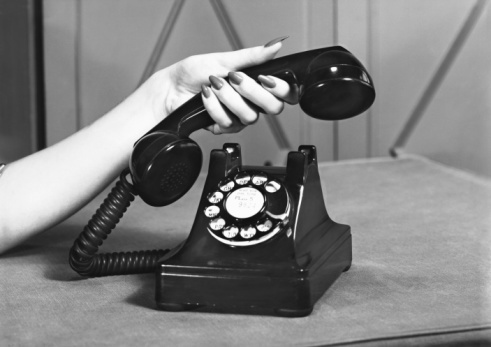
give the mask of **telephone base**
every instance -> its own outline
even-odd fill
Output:
[[[292,262],[270,265],[264,264],[260,267],[255,267],[250,264],[243,267],[207,267],[204,263],[200,266],[169,264],[164,260],[157,269],[157,285],[156,296],[157,308],[166,311],[184,311],[188,310],[206,312],[251,314],[290,317],[301,317],[309,315],[312,311],[315,303],[343,272],[350,268],[352,256],[352,247],[350,226],[335,223],[329,220],[317,229],[324,229],[323,236],[317,240],[316,248],[302,259]]]

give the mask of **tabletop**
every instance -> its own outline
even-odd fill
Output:
[[[61,345],[66,346],[95,345],[152,345],[161,344],[220,346],[316,346],[339,345],[369,346],[390,345],[432,345],[449,342],[484,345],[491,340],[491,181],[417,156],[407,155],[397,159],[381,158],[324,163],[319,166],[326,206],[332,220],[351,226],[353,245],[353,262],[350,270],[342,274],[320,299],[309,316],[297,318],[193,312],[168,312],[156,310],[154,301],[155,279],[153,274],[128,275],[85,279],[76,274],[68,265],[68,253],[73,242],[104,198],[107,190],[71,218],[0,257],[0,346]],[[192,224],[205,176],[201,176],[189,193],[172,205],[161,208],[149,207],[137,198],[101,250],[105,252],[173,247],[186,238]]]

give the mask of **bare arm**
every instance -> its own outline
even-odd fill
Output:
[[[110,183],[127,164],[134,144],[142,135],[181,104],[200,91],[203,85],[209,85],[209,75],[224,77],[229,72],[272,59],[281,47],[279,42],[266,48],[262,46],[240,51],[195,56],[184,60],[156,73],[122,103],[92,124],[53,146],[9,164],[0,179],[0,253],[20,243],[27,238],[56,224],[75,213]],[[220,89],[207,87],[208,97],[203,97],[204,105],[216,123],[208,129],[214,133],[236,132],[258,119],[257,107],[252,107],[250,103],[239,102],[245,98],[272,115],[281,111],[283,104],[280,98],[289,92],[287,84],[275,79],[276,86],[266,85],[262,87],[242,74],[239,84],[225,83]]]
[[[145,97],[139,89],[121,104],[97,121],[62,141],[44,150],[9,164],[0,180],[0,252],[5,250],[21,242],[30,236],[46,229],[65,219],[83,206],[104,188],[126,165],[134,142],[152,125],[151,112],[137,106],[146,104],[140,100]]]

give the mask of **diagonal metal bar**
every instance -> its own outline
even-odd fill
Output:
[[[210,0],[213,9],[225,33],[229,42],[234,50],[242,49],[244,46],[234,26],[226,9],[221,0]],[[264,117],[280,149],[284,149],[289,150],[292,148],[290,144],[287,136],[277,118],[273,116]]]
[[[394,144],[389,151],[391,156],[396,157],[398,152],[405,146],[414,130],[421,119],[427,107],[430,103],[442,82],[446,76],[454,61],[458,54],[461,50],[478,20],[486,4],[487,0],[477,0],[445,56],[423,93],[421,97],[398,136]]]
[[[244,48],[244,45],[241,40],[234,26],[222,1],[220,0],[210,0],[210,3],[216,15],[229,42],[234,50],[236,50]]]
[[[162,54],[179,15],[184,4],[185,0],[175,0],[169,13],[167,20],[166,20],[155,46],[145,68],[141,78],[138,85],[140,85],[148,79],[154,72]]]

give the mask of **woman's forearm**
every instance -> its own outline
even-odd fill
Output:
[[[127,165],[134,142],[154,125],[155,119],[152,113],[151,100],[146,100],[148,94],[143,86],[110,112],[90,125],[57,144],[8,165],[0,180],[0,252],[16,245],[35,233],[46,229],[65,219],[77,211],[109,184]]]

